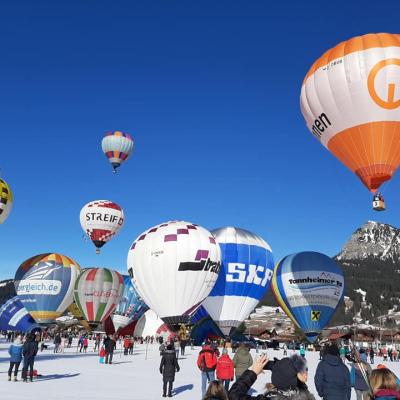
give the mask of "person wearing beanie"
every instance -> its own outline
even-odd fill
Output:
[[[350,400],[351,396],[351,387],[349,370],[340,357],[339,347],[335,344],[331,344],[327,348],[322,360],[319,362],[314,379],[315,386],[318,392],[318,395],[325,400]]]
[[[367,354],[362,350],[360,350],[360,362],[353,362],[351,367],[350,374],[351,385],[354,389],[356,393],[357,400],[369,400],[369,386],[367,382],[364,377],[364,371],[367,376],[367,379],[369,379],[372,370],[371,366],[367,363]]]
[[[234,364],[232,360],[228,354],[228,350],[225,348],[223,348],[221,357],[217,361],[216,373],[217,379],[221,381],[224,385],[226,392],[228,392],[230,383],[234,378]]]
[[[315,400],[314,396],[309,392],[306,383],[308,375],[306,362],[303,358],[297,355],[279,360],[275,359],[272,361],[268,361],[267,355],[263,355],[255,361],[250,369],[244,372],[234,384],[229,392],[229,400],[249,400],[253,399],[262,400]],[[247,393],[256,380],[258,375],[263,372],[264,368],[272,371],[271,378],[271,384],[267,384],[267,390],[264,394],[253,397],[247,394]]]
[[[22,360],[22,355],[23,345],[21,340],[21,336],[17,336],[15,340],[11,345],[8,350],[8,352],[10,356],[10,364],[8,372],[8,381],[11,381],[11,377],[13,369],[14,369],[13,381],[17,381],[18,370],[21,362]]]

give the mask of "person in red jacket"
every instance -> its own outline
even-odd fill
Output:
[[[124,355],[128,355],[128,353],[130,345],[130,341],[129,337],[125,337],[123,347],[124,345]]]
[[[227,393],[229,390],[230,383],[234,378],[234,364],[231,358],[229,357],[227,349],[222,349],[222,356],[218,359],[217,364],[216,371],[217,379],[221,381],[224,385]]]
[[[197,361],[197,367],[201,370],[202,388],[202,398],[204,397],[207,389],[207,383],[211,382],[211,381],[215,380],[215,371],[217,363],[217,358],[215,352],[210,345],[210,341],[207,341],[199,353]]]

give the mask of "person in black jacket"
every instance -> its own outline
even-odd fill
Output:
[[[33,334],[28,334],[27,338],[23,346],[23,351],[22,351],[24,358],[22,373],[23,382],[27,382],[27,375],[28,367],[30,370],[30,381],[33,382],[33,369],[35,357],[38,351],[38,344]]]
[[[315,400],[314,396],[309,392],[306,383],[308,375],[305,360],[297,355],[279,360],[269,361],[266,355],[262,355],[253,363],[252,367],[244,372],[237,380],[229,391],[229,400]],[[258,375],[263,372],[263,368],[271,370],[271,384],[267,385],[268,389],[264,394],[253,397],[247,394],[250,388],[256,380]]]
[[[349,370],[341,360],[339,350],[336,344],[332,344],[326,349],[326,353],[318,365],[314,379],[315,385],[319,395],[324,400],[350,400],[351,394],[350,374]]]
[[[114,350],[116,347],[116,342],[113,337],[108,336],[103,340],[105,351],[105,364],[112,364],[113,354]]]
[[[167,393],[167,383],[168,385],[168,397],[172,397],[172,392],[173,384],[175,376],[175,372],[178,372],[180,369],[176,356],[173,344],[169,344],[166,349],[163,353],[159,369],[161,374],[163,375],[163,397],[166,397]]]

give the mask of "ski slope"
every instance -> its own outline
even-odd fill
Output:
[[[9,359],[7,351],[9,344],[2,339],[0,343],[0,392],[2,400],[20,400],[46,398],[52,400],[80,399],[95,400],[145,400],[162,399],[162,377],[159,372],[159,366],[160,358],[157,344],[149,345],[146,352],[146,344],[136,346],[133,355],[124,356],[119,347],[114,355],[114,363],[110,365],[100,364],[97,354],[91,351],[86,354],[76,352],[76,347],[66,349],[64,354],[52,354],[52,344],[49,349],[37,355],[35,367],[42,376],[37,378],[34,383],[12,382],[7,382],[7,372],[9,364]],[[188,346],[185,357],[179,359],[181,370],[176,375],[174,386],[175,398],[181,400],[201,400],[200,375],[196,365],[197,355],[200,348],[196,347],[192,350]],[[308,352],[306,356],[309,368],[309,389],[316,395],[313,379],[319,359],[319,353]],[[266,371],[262,376],[261,374],[253,388],[261,394],[266,383],[270,381],[270,372]],[[400,362],[388,362],[385,364],[400,376]],[[282,358],[282,351],[267,350],[269,357]],[[376,363],[383,361],[376,356]],[[91,342],[88,349],[94,349]],[[252,350],[253,357],[258,355]],[[352,400],[356,398],[353,392]]]

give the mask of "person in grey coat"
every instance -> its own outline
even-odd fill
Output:
[[[331,344],[326,350],[326,352],[321,361],[319,362],[314,379],[315,386],[319,396],[325,400],[351,400],[351,393],[350,374],[349,370],[342,360],[341,361],[339,350],[336,344]]]
[[[175,372],[178,372],[180,369],[176,356],[173,344],[169,344],[166,349],[163,353],[159,369],[161,374],[163,375],[163,397],[167,397],[167,384],[168,386],[168,397],[172,397],[172,392],[173,384],[175,376]]]

